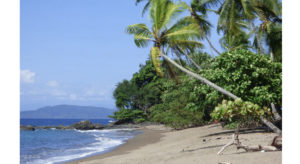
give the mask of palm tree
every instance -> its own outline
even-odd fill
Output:
[[[219,55],[221,54],[213,45],[208,37],[208,36],[210,32],[211,25],[206,19],[206,14],[208,9],[213,6],[217,6],[219,4],[219,0],[193,0],[190,8],[187,4],[186,7],[187,9],[190,13],[191,17],[195,20],[198,25],[200,32],[201,30],[202,35],[208,43],[213,50]],[[202,15],[197,14],[197,12],[200,12]]]
[[[190,13],[191,17],[195,20],[198,25],[200,32],[201,30],[202,36],[207,41],[209,45],[216,53],[220,55],[221,53],[214,47],[212,43],[207,36],[209,35],[210,31],[211,24],[206,20],[206,14],[207,10],[210,6],[214,6],[218,4],[219,0],[193,0],[191,7],[190,7],[184,3],[185,7]],[[136,0],[136,4],[137,4],[143,1],[147,1],[142,12],[142,15],[146,14],[144,13],[149,9],[152,0]],[[198,15],[197,12],[199,12],[203,15]]]
[[[186,45],[191,45],[199,47],[203,45],[195,39],[200,39],[201,32],[199,32],[198,25],[193,22],[189,17],[185,17],[181,19],[177,22],[168,28],[167,27],[171,22],[173,17],[183,12],[185,5],[181,3],[176,4],[167,0],[152,0],[151,2],[150,17],[153,24],[151,30],[144,24],[137,24],[131,25],[127,27],[127,32],[134,35],[134,39],[135,43],[138,47],[144,47],[153,41],[153,46],[150,52],[153,63],[158,74],[162,77],[163,75],[162,69],[160,67],[160,63],[159,58],[160,56],[173,65],[182,71],[195,78],[212,87],[222,93],[234,99],[238,98],[238,97],[226,90],[220,87],[206,79],[191,71],[181,66],[174,61],[170,58],[164,53],[164,49],[167,45],[171,47],[177,45],[183,46]]]
[[[245,42],[245,39],[238,39],[239,37],[245,38],[245,33],[243,30],[247,28],[247,22],[253,22],[256,17],[255,16],[255,12],[253,4],[253,0],[224,0],[224,2],[223,2],[218,10],[219,17],[218,22],[217,28],[218,32],[222,31],[226,37],[225,39],[229,45],[233,43],[237,45],[241,44],[242,46]]]
[[[183,12],[185,5],[181,3],[176,4],[168,0],[152,0],[151,2],[150,17],[153,25],[150,29],[144,24],[135,24],[128,26],[126,31],[130,34],[134,34],[134,40],[135,44],[139,47],[146,47],[149,43],[153,43],[153,45],[150,52],[153,63],[157,73],[162,77],[163,75],[162,68],[161,70],[159,57],[162,57],[168,62],[177,68],[186,73],[190,76],[195,78],[199,80],[203,83],[228,96],[233,99],[237,99],[238,97],[230,92],[213,83],[205,78],[185,68],[177,63],[167,56],[164,52],[164,48],[167,46],[172,47],[176,45],[182,46],[189,45],[201,47],[203,45],[196,40],[200,38],[201,33],[199,32],[197,24],[196,24],[187,17],[185,17],[176,22],[175,24],[171,25],[172,18]],[[262,121],[272,129],[271,125],[274,125],[266,119],[262,118]],[[274,130],[280,131],[278,128]]]
[[[228,45],[233,43],[237,44],[245,45],[245,29],[250,30],[250,34],[254,33],[254,45],[257,49],[258,53],[264,54],[264,51],[262,43],[264,37],[270,49],[271,58],[275,55],[277,59],[281,60],[281,3],[277,0],[224,0],[220,7],[218,11],[219,17],[217,29],[219,33],[219,31],[223,31],[224,35],[223,41],[225,40]],[[259,27],[255,26],[254,22],[258,17],[262,23],[261,23]],[[242,37],[239,39],[237,38]]]
[[[220,40],[220,43],[224,49],[225,48],[227,51],[231,51],[237,49],[245,49],[252,48],[249,41],[249,34],[246,34],[246,32],[243,32],[243,31],[238,34],[231,36],[229,34],[225,34]]]
[[[261,21],[262,22],[259,26],[259,31],[264,37],[268,46],[269,46],[270,55],[272,60],[276,59],[276,61],[281,61],[281,57],[282,51],[281,53],[282,47],[282,26],[281,13],[282,15],[281,8],[281,3],[276,0],[263,0],[265,1],[259,0],[255,0],[255,11],[258,17]]]

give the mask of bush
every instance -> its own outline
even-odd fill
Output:
[[[222,103],[217,106],[211,114],[212,119],[215,120],[222,121],[226,121],[228,125],[233,125],[236,123],[244,124],[253,121],[259,121],[261,116],[266,117],[271,116],[271,112],[270,108],[264,107],[262,108],[258,106],[258,105],[251,102],[243,101],[240,99],[236,99],[235,101],[231,101],[223,100]]]
[[[114,112],[114,115],[110,117],[116,120],[118,120],[119,123],[140,123],[146,121],[146,115],[143,111],[139,110],[125,109],[121,109],[118,111]]]
[[[162,101],[162,104],[157,104],[151,107],[150,112],[151,112],[150,119],[155,122],[159,122],[168,125],[177,129],[185,128],[202,124],[203,122],[203,112],[198,110],[199,109],[194,103],[190,101],[189,96],[191,90],[194,87],[183,82],[178,84],[177,82],[169,81],[163,84],[164,91],[161,97]],[[184,80],[188,77],[184,77],[180,80]]]

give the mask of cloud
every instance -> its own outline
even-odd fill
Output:
[[[30,71],[31,70],[21,70],[20,73],[20,78],[22,83],[34,83],[35,79],[35,73]]]
[[[64,91],[59,89],[54,89],[49,91],[50,95],[55,96],[61,97],[62,96],[66,96],[67,94],[68,93]]]
[[[57,87],[59,85],[58,82],[53,80],[54,81],[49,81],[45,84],[48,86],[53,87]]]
[[[70,94],[69,97],[70,100],[77,100],[78,98],[76,94]]]
[[[90,88],[84,91],[84,93],[82,95],[83,98],[87,100],[100,101],[106,100],[110,98],[112,95],[111,90],[112,89],[108,87],[106,88],[101,88],[103,89],[93,87],[91,88]]]

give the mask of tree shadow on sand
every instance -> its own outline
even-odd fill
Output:
[[[220,147],[225,145],[223,144],[219,144],[221,145],[217,145],[202,147],[194,149],[184,150],[181,152],[191,152],[203,149],[206,149],[215,148]]]
[[[266,133],[270,132],[267,128],[261,127],[260,128],[250,129],[242,129],[238,132],[241,134],[245,134],[258,133]],[[209,137],[213,136],[224,135],[229,135],[235,133],[235,130],[229,130],[227,131],[219,132],[210,134],[200,137],[201,138]]]

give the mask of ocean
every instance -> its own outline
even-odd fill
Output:
[[[129,139],[142,132],[136,130],[130,129],[122,129],[88,130],[84,131],[80,130],[62,130],[50,129],[48,130],[44,129],[32,131],[20,130],[20,164],[58,164],[77,159],[90,156],[104,153],[110,151],[124,143]],[[85,119],[20,119],[21,125],[45,126],[50,125],[54,126],[63,125],[70,125],[74,123],[78,122]],[[95,123],[108,124],[112,119],[90,119],[91,123]]]

